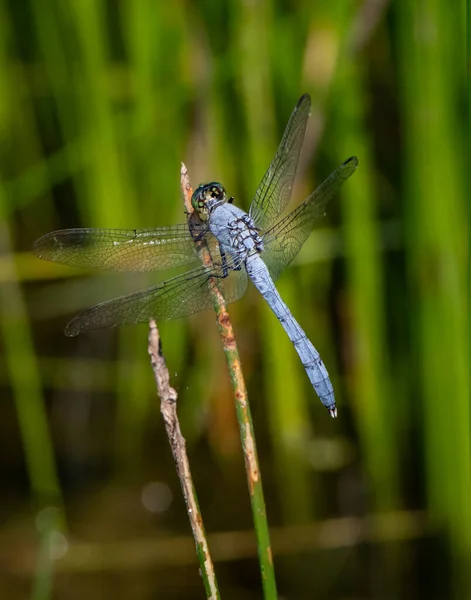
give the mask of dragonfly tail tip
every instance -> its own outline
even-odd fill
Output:
[[[337,418],[337,409],[334,405],[334,407],[329,409],[330,416],[333,418]]]

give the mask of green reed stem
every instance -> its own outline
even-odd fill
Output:
[[[11,252],[10,232],[8,224],[2,220],[2,199],[0,196],[0,254],[10,258],[10,271],[12,275],[10,282],[2,284],[0,299],[0,333],[3,338],[6,365],[15,399],[20,430],[22,438],[29,477],[35,501],[40,507],[52,502],[57,506],[62,506],[62,495],[56,470],[51,439],[41,389],[41,380],[22,292],[15,274],[15,266]]]
[[[416,335],[418,363],[414,391],[422,396],[428,505],[433,518],[444,527],[455,566],[455,586],[463,592],[468,591],[470,583],[469,562],[471,554],[471,489],[470,436],[468,308],[466,279],[467,219],[469,196],[469,165],[463,159],[468,142],[456,107],[461,100],[464,75],[459,33],[464,33],[463,20],[459,10],[450,11],[448,5],[442,2],[418,3],[398,3],[399,68],[404,124],[404,161],[405,183],[404,205],[410,286],[417,315],[411,326]]]
[[[396,506],[398,497],[398,481],[395,445],[396,422],[402,408],[401,400],[391,401],[386,348],[384,283],[380,251],[380,234],[375,216],[374,169],[374,155],[371,141],[364,123],[367,110],[364,81],[366,76],[357,60],[346,57],[338,73],[333,101],[334,113],[335,144],[338,161],[353,153],[358,155],[360,167],[355,175],[355,182],[342,190],[348,287],[352,316],[352,343],[355,359],[352,365],[350,378],[356,421],[359,429],[369,476],[372,482],[372,503],[375,510],[386,510]]]
[[[276,600],[277,593],[270,539],[261,477],[252,418],[238,350],[233,329],[224,298],[214,280],[210,280],[210,289],[219,330],[233,389],[243,451],[257,542],[264,594],[265,600]],[[192,190],[185,165],[182,165],[182,172],[181,187],[190,221],[196,216],[191,205]],[[204,264],[211,264],[210,254],[204,246],[200,245],[199,250],[201,258]]]
[[[466,61],[467,93],[468,114],[467,125],[467,150],[468,148],[467,159],[469,165],[471,162],[471,0],[466,0]],[[471,319],[470,315],[471,303],[471,181],[467,181],[468,212],[468,311],[468,333],[469,355],[470,360],[468,370],[471,374]],[[471,403],[471,386],[469,386],[470,396],[470,405]]]

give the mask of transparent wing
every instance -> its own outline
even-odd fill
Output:
[[[350,177],[358,166],[358,161],[356,157],[351,157],[344,162],[299,206],[283,218],[264,234],[263,238],[265,247],[262,257],[268,268],[273,279],[276,280],[284,269],[294,258],[311,232],[316,221],[324,215],[326,204],[338,191],[343,182]]]
[[[34,255],[42,259],[62,263],[73,267],[90,268],[117,271],[146,271],[161,270],[189,264],[197,260],[194,240],[186,224],[148,229],[127,230],[123,229],[95,229],[85,228],[61,230],[49,233],[36,240],[33,246]],[[207,225],[194,225],[195,235],[204,235],[207,231]]]
[[[250,215],[259,229],[264,230],[274,223],[289,202],[299,159],[300,152],[303,142],[311,105],[310,96],[306,93],[299,100],[291,116],[278,149],[269,167],[257,189],[250,208]]]
[[[123,324],[147,322],[151,317],[157,320],[168,320],[187,316],[211,308],[213,304],[208,285],[211,276],[228,303],[235,301],[243,295],[247,286],[247,275],[245,269],[241,267],[237,270],[235,264],[229,260],[223,267],[219,264],[211,267],[200,266],[176,277],[170,279],[158,285],[104,302],[84,311],[75,317],[67,326],[65,332],[69,336],[75,336],[83,331],[102,328],[115,327]]]

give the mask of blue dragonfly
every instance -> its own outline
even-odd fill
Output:
[[[357,157],[348,158],[299,206],[284,216],[283,212],[289,202],[311,107],[310,96],[305,94],[299,100],[293,111],[278,149],[255,194],[248,213],[234,205],[221,184],[216,182],[200,185],[193,193],[192,206],[199,218],[184,224],[146,229],[111,229],[85,228],[61,230],[45,234],[34,243],[33,252],[39,258],[76,267],[118,271],[153,271],[186,266],[188,271],[152,287],[103,302],[82,312],[71,320],[65,330],[66,335],[75,336],[84,331],[133,323],[148,322],[150,318],[165,320],[188,316],[213,306],[208,284],[210,279],[216,284],[228,303],[238,300],[245,292],[249,278],[268,303],[292,342],[318,396],[334,418],[337,414],[333,388],[325,366],[319,354],[280,296],[274,284],[282,272],[298,253],[319,218],[324,215],[326,204],[339,189],[343,182],[353,174],[358,164]],[[213,260],[210,265],[202,264],[197,246],[203,240]]]

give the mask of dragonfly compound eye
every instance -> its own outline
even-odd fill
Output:
[[[210,193],[211,197],[217,199],[221,197],[222,195],[221,189],[219,187],[215,186],[211,188],[211,192]]]
[[[202,184],[197,187],[192,196],[191,202],[192,202],[193,209],[199,213],[207,212],[206,201],[206,187],[208,186]]]
[[[223,202],[227,201],[225,191],[222,185],[216,182],[213,182],[199,185],[194,192],[192,198],[192,205],[194,209],[200,213],[207,213],[211,208],[207,206],[209,202],[211,207],[211,201],[216,201]]]

